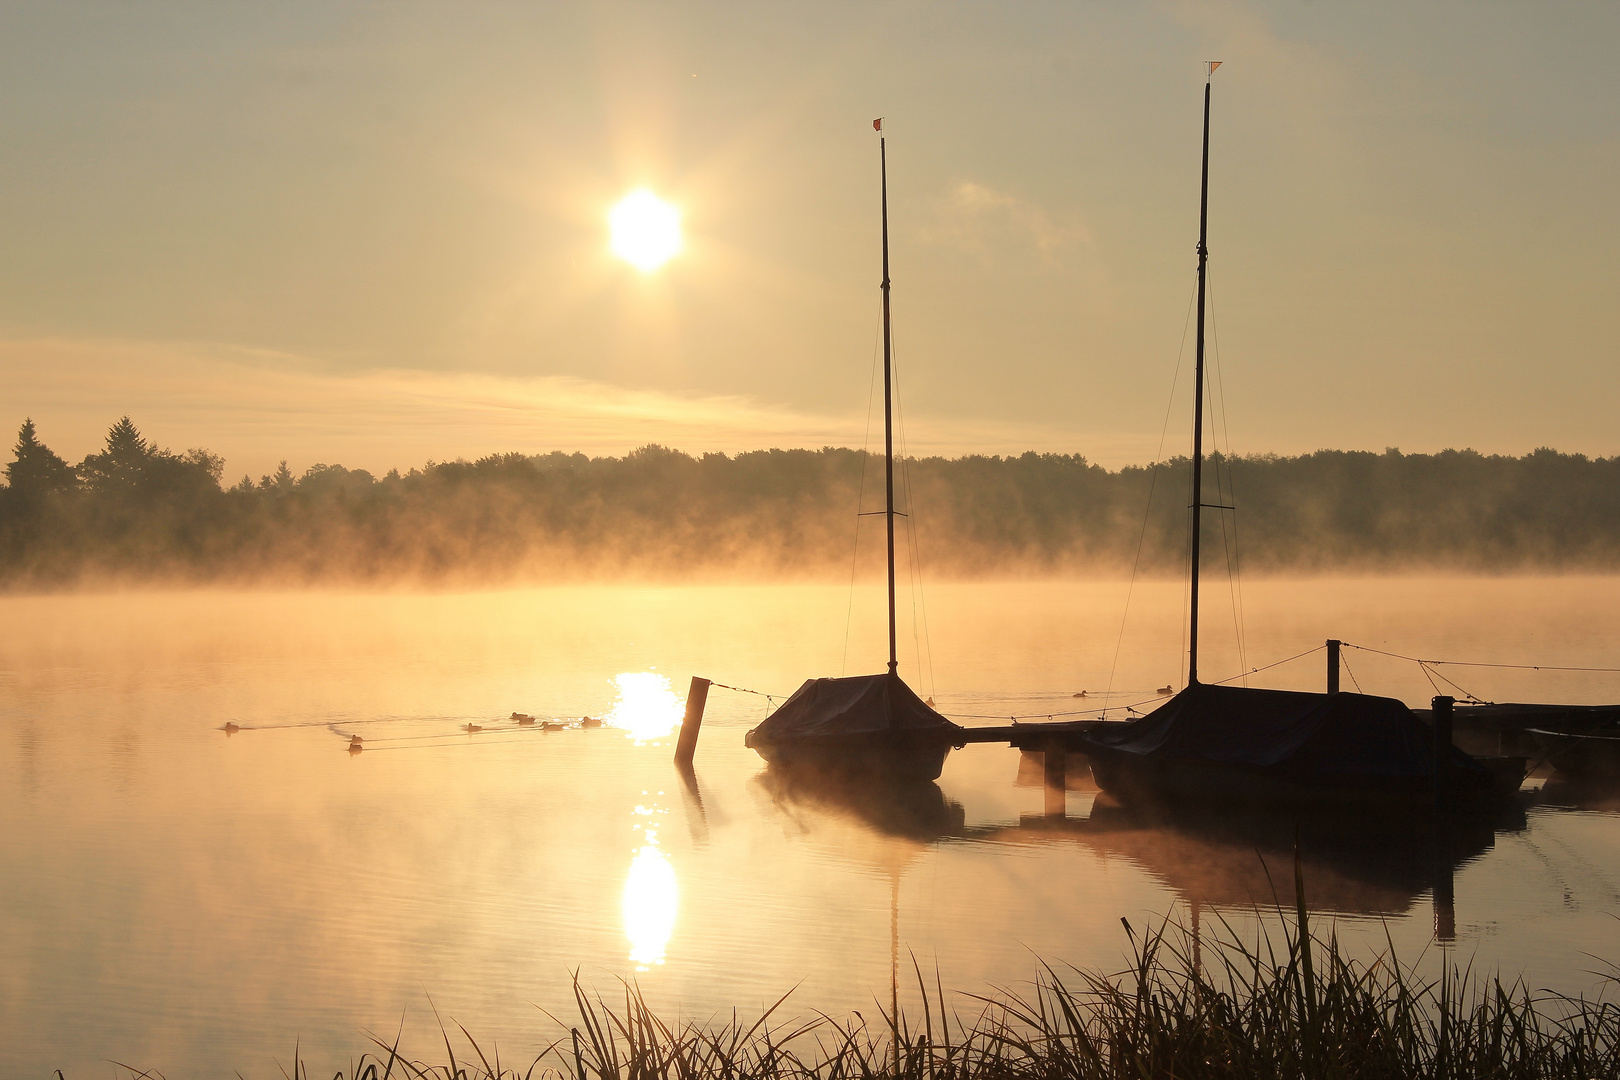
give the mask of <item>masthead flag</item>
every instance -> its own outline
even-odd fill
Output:
[[[1214,70],[1220,66],[1224,62],[1220,61],[1207,61],[1207,76],[1212,76]]]
[[[878,118],[873,120],[873,126],[874,130],[881,132],[882,128],[882,118]]]

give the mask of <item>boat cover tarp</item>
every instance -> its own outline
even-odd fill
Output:
[[[757,739],[777,742],[797,739],[936,731],[944,734],[960,730],[958,726],[929,707],[897,675],[887,673],[876,675],[808,680],[750,734]]]
[[[1351,693],[1326,694],[1196,684],[1186,688],[1154,712],[1112,730],[1100,729],[1091,734],[1092,742],[1128,753],[1154,758],[1188,758],[1236,766],[1274,770],[1301,776],[1412,779],[1433,776],[1433,734],[1406,705],[1396,699]],[[1453,768],[1470,771],[1483,769],[1462,751],[1454,749]]]

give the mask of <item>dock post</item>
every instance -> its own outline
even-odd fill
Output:
[[[1046,743],[1043,748],[1043,762],[1044,816],[1061,818],[1067,814],[1066,750],[1062,744],[1054,740]]]
[[[1326,642],[1327,656],[1327,693],[1335,694],[1340,692],[1340,652],[1342,641],[1329,638]]]
[[[1432,699],[1431,717],[1433,726],[1434,778],[1434,799],[1436,811],[1444,809],[1449,799],[1450,776],[1453,747],[1452,738],[1454,697],[1441,695]]]
[[[691,681],[685,712],[679,734],[674,760],[677,765],[690,769],[693,760],[710,686],[710,680],[694,676]]]

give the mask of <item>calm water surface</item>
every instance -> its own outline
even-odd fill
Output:
[[[0,598],[0,1075],[110,1077],[114,1060],[185,1076],[279,1076],[295,1047],[330,1073],[404,1022],[408,1047],[431,1054],[432,1004],[513,1059],[539,1050],[555,1031],[540,1009],[568,1015],[571,971],[610,996],[628,978],[671,1015],[756,1008],[793,987],[797,1011],[863,1009],[888,995],[894,947],[939,970],[946,986],[973,993],[1030,979],[1037,957],[1114,968],[1126,945],[1119,918],[1275,923],[1272,881],[1291,878],[1288,823],[1146,821],[1105,805],[1078,779],[1062,822],[1046,822],[1034,765],[1003,746],[953,752],[937,788],[901,802],[844,799],[776,784],[741,739],[767,710],[766,698],[717,688],[711,693],[692,792],[670,766],[671,735],[691,675],[781,696],[807,677],[880,670],[885,653],[875,588],[779,587],[587,587],[449,595],[206,593]],[[1447,955],[1524,974],[1534,986],[1595,993],[1600,959],[1620,960],[1620,799],[1559,791],[1555,780],[1517,818],[1433,843],[1400,844],[1355,828],[1306,837],[1307,893],[1355,949],[1374,950],[1389,933],[1405,958],[1431,966]],[[1181,586],[1137,584],[1121,638],[1122,583],[939,585],[907,611],[901,673],[949,714],[990,718],[1140,701],[1179,677]],[[1377,579],[1251,582],[1245,589],[1241,662],[1230,609],[1209,615],[1205,677],[1219,678],[1315,647],[1328,636],[1412,656],[1620,667],[1620,579]],[[1620,675],[1444,668],[1475,695],[1496,700],[1620,702]],[[1347,681],[1421,705],[1435,692],[1415,664],[1350,650]],[[1253,685],[1320,689],[1324,667],[1321,653],[1255,675]],[[1436,941],[1435,885],[1449,877],[1455,893],[1455,940]],[[518,728],[513,710],[548,718],[608,717],[601,730]]]

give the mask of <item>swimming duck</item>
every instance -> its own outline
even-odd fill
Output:
[[[581,721],[582,728],[598,728],[603,725],[601,718],[595,718],[588,716],[584,716]]]
[[[1170,684],[1157,689],[1157,694],[1164,696],[1170,696],[1173,692],[1173,688]]]
[[[241,730],[240,727],[233,722],[227,722],[223,727],[223,731],[229,736],[234,734]]]
[[[526,714],[521,714],[515,713],[512,718],[521,726],[533,725],[536,722],[533,716]]]
[[[484,730],[480,725],[469,723],[464,726],[464,730],[469,733],[474,733]]]

